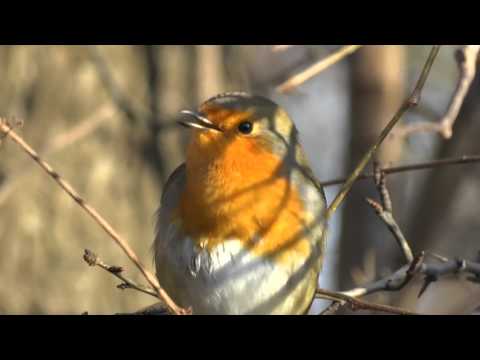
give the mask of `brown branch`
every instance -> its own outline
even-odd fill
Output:
[[[463,273],[474,275],[467,280],[477,283],[480,279],[480,262],[469,261],[464,259],[450,260],[440,264],[430,264],[423,262],[421,255],[413,261],[419,263],[414,266],[411,264],[403,266],[392,274],[386,277],[371,283],[345,291],[340,292],[343,294],[352,297],[360,297],[382,291],[396,291],[400,290],[408,283],[409,283],[416,274],[421,274],[426,277],[426,281],[431,282],[438,280],[442,276]],[[413,272],[412,267],[418,269]],[[424,292],[422,290],[419,295]]]
[[[85,248],[83,258],[89,266],[97,266],[105,270],[116,277],[122,281],[122,283],[116,287],[122,289],[134,289],[146,294],[150,295],[158,299],[158,295],[154,289],[146,287],[142,285],[138,284],[129,278],[123,275],[124,269],[121,267],[108,265],[101,260],[96,254],[89,250]]]
[[[407,136],[413,133],[424,132],[437,132],[446,139],[451,139],[454,123],[458,116],[459,112],[467,94],[476,72],[476,67],[479,51],[480,53],[480,45],[467,45],[457,50],[455,54],[459,71],[459,76],[456,87],[453,93],[449,104],[445,113],[438,122],[421,122],[403,125],[398,128],[393,134],[397,136]]]
[[[316,297],[334,301],[335,302],[340,302],[340,306],[341,305],[349,304],[352,310],[370,310],[393,314],[404,315],[419,315],[416,313],[396,307],[374,303],[362,300],[356,298],[343,293],[322,289],[316,289]],[[328,311],[331,313],[332,308]],[[325,315],[325,312],[320,313]],[[333,307],[336,305],[330,305]]]
[[[423,250],[418,256],[414,257],[407,241],[393,216],[390,196],[386,184],[385,172],[382,171],[378,163],[374,163],[374,180],[381,198],[382,205],[368,198],[367,201],[387,226],[399,244],[406,259],[407,264],[386,277],[371,283],[346,291],[339,293],[351,299],[382,291],[399,291],[413,279],[418,274],[424,275],[424,282],[417,297],[420,297],[426,290],[430,284],[436,281],[442,276],[463,273],[474,275],[466,279],[480,284],[480,255],[476,261],[471,261],[463,259],[450,260],[442,256],[431,253],[426,254],[441,262],[440,264],[428,264],[424,262],[426,253]],[[330,296],[324,297],[334,301],[320,314],[331,314],[336,312],[341,304],[344,304],[346,300],[342,303],[341,297]],[[369,310],[378,310],[370,304]]]
[[[414,90],[401,106],[390,121],[382,131],[378,139],[370,148],[360,161],[343,185],[340,191],[327,209],[325,216],[327,220],[332,216],[350,191],[354,183],[361,174],[368,163],[375,153],[378,147],[379,147],[395,125],[407,110],[419,103],[421,97],[421,93],[430,72],[431,68],[440,49],[440,46],[433,46],[423,68],[419,78],[416,83]]]
[[[383,206],[380,204],[370,199],[367,200],[392,233],[399,244],[408,263],[388,276],[372,283],[355,288],[341,293],[347,296],[355,298],[382,291],[399,291],[414,278],[415,275],[422,274],[425,276],[423,285],[418,296],[420,297],[431,283],[438,280],[442,276],[453,274],[466,273],[474,275],[467,280],[480,283],[480,262],[471,261],[463,259],[451,260],[437,254],[427,253],[442,263],[438,264],[428,264],[423,261],[426,254],[423,250],[417,257],[413,257],[410,247],[401,230],[395,220],[391,211],[390,197],[386,187],[385,174],[379,170],[378,163],[375,167],[375,181],[377,188],[382,198]]]
[[[450,158],[419,163],[401,166],[381,168],[380,170],[386,174],[393,174],[411,171],[420,170],[425,170],[430,169],[441,166],[454,165],[459,165],[480,162],[480,155],[474,155],[472,156],[463,156],[456,158]],[[322,187],[326,187],[341,184],[345,182],[348,178],[339,178],[321,182]],[[357,180],[362,180],[369,179],[374,177],[373,172],[368,174],[363,174],[358,177]]]
[[[386,211],[380,204],[369,198],[366,198],[367,202],[375,211],[393,235],[402,251],[403,255],[409,264],[413,259],[413,254],[411,249],[408,243],[390,211]]]
[[[176,314],[186,314],[188,311],[177,306],[165,291],[161,288],[156,279],[143,265],[135,253],[130,246],[112,227],[95,209],[86,203],[67,181],[61,178],[59,174],[53,170],[51,166],[39,157],[36,151],[19,136],[15,133],[5,120],[0,120],[0,131],[9,137],[23,149],[48,175],[52,177],[55,182],[103,229],[121,248],[124,252],[140,271],[149,283],[155,290],[158,294],[160,299],[164,301],[171,311]]]
[[[335,300],[321,312],[320,311],[319,315],[335,315],[335,314],[341,307],[341,306],[345,304],[337,300]]]
[[[382,205],[371,199],[367,198],[367,202],[375,211],[393,235],[402,251],[407,263],[411,263],[414,258],[412,251],[407,241],[393,216],[392,206],[390,196],[386,184],[386,180],[385,173],[380,170],[378,163],[374,163],[374,176],[377,189],[381,197]]]
[[[300,73],[293,76],[283,83],[277,87],[277,91],[281,93],[286,93],[296,88],[300,85],[314,77],[331,66],[335,64],[347,56],[359,49],[363,45],[348,45],[341,48]]]
[[[62,150],[67,147],[83,139],[97,129],[107,120],[113,117],[114,113],[112,110],[111,106],[102,106],[99,110],[94,112],[94,114],[81,121],[76,125],[62,133],[56,136],[52,140],[48,142],[48,147],[40,152],[44,155],[50,155]],[[20,184],[21,179],[25,177],[31,173],[32,169],[29,167],[10,176],[4,181],[0,187],[0,204],[2,204],[14,191]]]

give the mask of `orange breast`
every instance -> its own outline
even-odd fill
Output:
[[[276,155],[250,141],[242,138],[237,138],[232,140],[219,151],[218,147],[211,148],[217,153],[208,155],[204,149],[190,149],[187,160],[187,185],[177,213],[187,233],[201,246],[211,248],[229,239],[238,239],[258,255],[271,256],[283,263],[288,263],[296,258],[308,256],[311,250],[309,241],[305,238],[303,233],[306,220],[303,203],[296,189],[292,186],[287,178],[277,174],[282,162]]]

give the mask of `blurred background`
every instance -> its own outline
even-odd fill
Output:
[[[288,94],[275,91],[278,85],[340,47],[342,45],[292,46],[280,51],[272,46],[226,46],[0,46],[0,114],[23,119],[24,125],[16,130],[94,207],[127,239],[149,269],[153,270],[151,249],[154,227],[154,213],[158,206],[162,187],[171,172],[183,161],[188,132],[174,123],[177,111],[193,108],[211,96],[224,91],[248,91],[271,98],[285,108],[295,121],[315,173],[321,182],[347,175],[411,90],[428,55],[430,46],[366,46]],[[118,290],[116,279],[101,269],[88,267],[82,258],[84,248],[93,249],[107,264],[125,267],[128,275],[143,282],[135,268],[105,233],[33,162],[14,144],[7,139],[0,148],[0,314],[108,314],[133,311],[153,303],[155,299],[132,290]],[[415,252],[427,250],[452,258],[477,259],[480,249],[478,216],[480,209],[479,165],[471,164],[391,175],[387,179],[393,202],[394,214]],[[366,196],[378,199],[373,181],[361,181],[356,184],[330,225],[325,269],[319,282],[323,288],[345,290],[387,275],[402,265],[402,255],[393,237],[364,200]],[[480,153],[480,82],[477,75],[462,108],[451,139],[445,140],[435,133],[416,133],[409,136],[390,136],[379,151],[379,158],[386,166]],[[433,284],[421,299],[416,299],[422,281],[415,281],[400,292],[375,294],[366,299],[426,313],[470,313],[480,305],[480,286],[451,276]],[[446,109],[458,76],[454,52],[459,46],[443,46],[435,63],[423,93],[421,104],[403,118],[402,122],[437,121]],[[332,200],[339,188],[334,186],[326,189],[328,201]],[[319,312],[326,303],[317,301],[311,311]]]

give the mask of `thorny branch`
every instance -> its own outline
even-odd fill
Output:
[[[413,274],[408,272],[412,265],[405,265],[390,275],[386,277],[366,285],[355,288],[340,293],[356,298],[382,291],[397,291],[402,289],[406,284],[410,282],[415,275],[420,274],[425,276],[425,282],[430,284],[431,282],[436,281],[442,276],[456,274],[464,273],[473,275],[468,280],[475,282],[480,282],[480,262],[476,262],[463,259],[449,260],[440,264],[426,263],[422,258],[422,254],[414,259],[420,259],[416,270]],[[419,294],[419,298],[424,291],[423,289]]]
[[[333,215],[338,207],[343,201],[351,189],[354,183],[361,174],[366,166],[386,137],[405,112],[419,103],[422,91],[435,59],[440,49],[440,46],[433,46],[413,91],[401,106],[390,121],[383,130],[375,143],[362,158],[359,163],[343,185],[342,188],[328,208],[325,215],[327,220]]]
[[[380,170],[380,167],[376,161],[374,164],[374,177],[376,186],[381,198],[382,205],[372,199],[366,198],[367,202],[375,211],[393,235],[398,243],[407,262],[407,263],[411,263],[414,258],[413,253],[408,243],[394,218],[390,196],[386,184],[386,180],[385,173]]]
[[[335,64],[347,56],[359,49],[363,45],[347,45],[336,51],[300,73],[295,75],[277,87],[277,91],[282,93],[286,93],[296,88],[300,85],[314,77],[331,66]]]
[[[190,311],[183,309],[176,305],[166,292],[161,288],[156,279],[143,265],[136,254],[130,246],[112,227],[94,208],[85,202],[69,183],[62,178],[48,163],[41,159],[37,152],[18,135],[12,129],[5,120],[0,119],[0,132],[9,137],[23,149],[62,189],[85,211],[89,214],[92,218],[120,247],[141,272],[149,283],[156,291],[160,299],[164,301],[171,311],[176,314],[186,314]]]
[[[344,303],[354,304],[353,299],[363,296],[382,291],[399,291],[413,279],[416,275],[420,274],[424,276],[424,283],[418,295],[419,298],[431,283],[438,280],[441,276],[450,275],[456,275],[463,273],[473,275],[466,279],[480,284],[480,262],[463,259],[450,260],[444,257],[434,254],[428,254],[422,251],[418,256],[414,257],[408,242],[394,218],[392,212],[392,207],[385,179],[385,173],[381,171],[380,166],[375,163],[375,184],[382,200],[380,204],[370,199],[367,200],[392,233],[399,244],[402,251],[408,263],[386,277],[366,285],[342,292],[334,292],[330,294],[326,294],[333,303],[324,310],[321,314],[331,314],[336,312]],[[403,309],[394,308],[390,310],[379,308],[378,304],[366,303],[362,308],[377,311],[381,311],[399,314]],[[441,263],[426,263],[425,260],[426,255],[429,255]],[[317,296],[324,298],[325,292],[322,290],[317,292]]]
[[[457,50],[455,54],[459,70],[459,76],[456,87],[453,93],[449,104],[445,113],[438,122],[419,122],[400,126],[392,135],[402,136],[406,136],[413,133],[422,132],[437,132],[446,139],[451,138],[453,126],[473,80],[475,76],[478,57],[480,50],[480,45],[467,45]]]

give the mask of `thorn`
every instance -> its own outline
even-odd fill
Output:
[[[455,261],[457,266],[456,273],[458,273],[464,271],[466,267],[466,261],[464,259],[456,258]]]
[[[426,252],[426,255],[428,255],[444,263],[448,262],[449,260],[446,258],[438,254],[431,252]]]
[[[425,278],[424,284],[423,284],[421,289],[417,297],[418,298],[420,298],[426,290],[430,284],[436,281],[437,281],[437,277],[433,275],[427,275]]]

